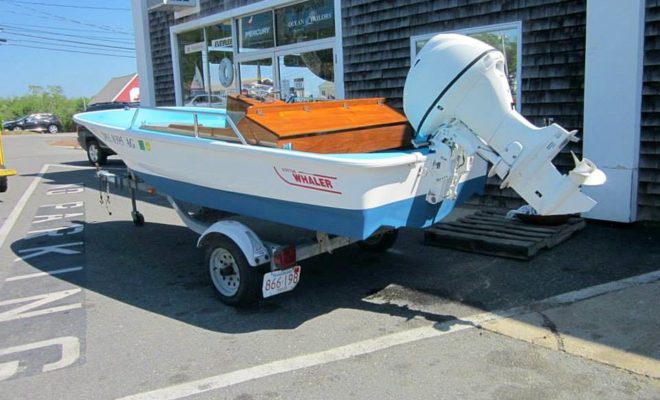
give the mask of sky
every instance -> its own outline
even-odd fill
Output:
[[[28,85],[49,86],[61,86],[67,97],[93,97],[111,78],[131,74],[137,71],[130,0],[0,0],[0,98],[19,96],[29,93]]]

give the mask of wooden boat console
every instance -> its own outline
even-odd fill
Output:
[[[238,95],[230,95],[228,99],[227,111],[244,113],[245,117],[239,122],[238,127],[248,143],[315,153],[359,153],[380,151],[401,148],[410,146],[413,131],[405,116],[385,103],[383,98],[326,101],[310,103],[296,103],[288,104],[281,101],[264,102]]]

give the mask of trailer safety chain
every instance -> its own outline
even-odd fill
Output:
[[[105,204],[108,215],[112,215],[112,213],[110,209],[110,182],[106,179],[99,179],[99,201],[101,205]],[[103,195],[105,191],[105,201]],[[105,182],[105,190],[104,189],[103,185]]]

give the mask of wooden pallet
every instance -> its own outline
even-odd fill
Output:
[[[586,224],[583,218],[572,217],[564,224],[552,226],[548,225],[536,225],[524,223],[517,220],[507,220],[503,214],[486,211],[479,211],[474,214],[459,219],[455,222],[437,224],[425,231],[425,244],[454,249],[503,257],[528,260],[535,256],[541,249],[554,247],[566,240],[574,233],[584,228]]]

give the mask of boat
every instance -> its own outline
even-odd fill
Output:
[[[456,206],[483,189],[487,174],[502,177],[502,187],[511,187],[542,215],[588,212],[596,202],[579,191],[582,185],[603,184],[605,176],[589,159],[576,160],[576,167],[567,175],[560,174],[550,161],[576,135],[555,124],[542,128],[535,127],[514,110],[501,53],[483,42],[460,35],[437,35],[422,49],[411,67],[404,88],[404,114],[386,104],[385,99],[361,99],[292,104],[230,95],[226,109],[171,107],[108,110],[74,115],[74,121],[87,127],[119,155],[133,173],[160,192],[189,203],[358,240],[366,239],[383,229],[425,228],[445,218]],[[494,165],[488,173],[487,163]]]

